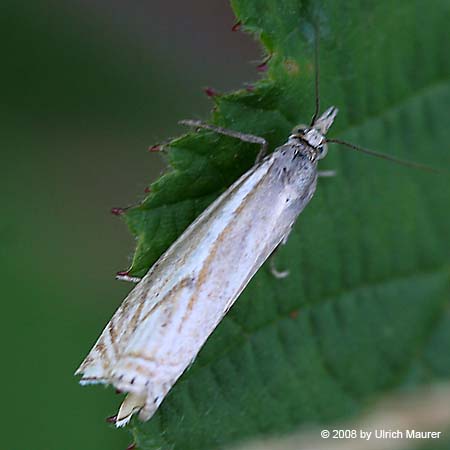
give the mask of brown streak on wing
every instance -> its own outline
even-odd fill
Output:
[[[151,356],[149,356],[135,352],[131,352],[126,356],[129,358],[137,360],[140,359],[147,362],[154,363],[157,365],[161,364],[161,361]],[[177,366],[179,365],[178,361],[177,363],[171,363],[170,361],[166,360],[163,362],[164,366]]]
[[[148,293],[152,286],[151,282],[147,282],[147,285],[141,294],[139,298],[140,303],[143,304],[144,304],[147,297]],[[152,270],[151,268],[150,270]]]
[[[175,303],[177,297],[181,292],[182,289],[192,283],[191,277],[186,277],[181,280],[167,292],[166,296],[153,306],[138,322],[136,326],[143,322],[160,307],[164,307],[165,305],[172,304],[167,313],[166,321],[169,321],[174,311],[173,303]],[[121,355],[121,360],[128,358],[137,359],[139,358],[145,361],[159,363],[153,357],[145,355],[133,351]],[[153,374],[146,368],[136,364],[135,371],[144,375],[153,376]],[[165,366],[170,363],[164,362]]]
[[[111,364],[107,354],[105,342],[104,344],[103,339],[102,337],[101,340],[96,344],[91,352],[93,351],[98,353],[99,357],[102,362],[103,368],[106,370],[108,370]],[[87,360],[86,358],[82,366],[83,367],[88,365]],[[91,364],[93,360],[94,360],[91,356]],[[82,369],[85,370],[87,369]]]
[[[155,372],[141,365],[137,364],[130,364],[129,367],[125,366],[130,372],[133,372],[143,376],[146,379],[150,379],[154,378],[155,374]]]
[[[101,341],[95,345],[94,349],[100,353],[103,357],[103,355],[105,352],[105,344]]]
[[[188,277],[186,277],[181,280],[168,291],[165,297],[162,298],[140,319],[139,323],[141,323],[145,321],[158,307],[162,306],[169,300],[166,300],[176,292],[187,286],[191,283],[191,279]]]
[[[107,326],[111,341],[111,344],[115,357],[118,357],[119,355],[119,350],[117,344],[117,334],[113,324],[112,319],[108,324],[108,326]]]
[[[186,279],[181,280],[178,284],[171,288],[164,298],[159,299],[149,312],[146,313],[144,317],[139,317],[147,298],[149,292],[152,286],[152,284],[149,279],[146,286],[140,296],[140,304],[138,310],[133,316],[130,322],[133,323],[133,332],[135,331],[139,323],[147,319],[148,316],[153,313],[156,308],[165,301],[167,297],[173,294],[176,290],[186,286],[190,280]],[[200,215],[196,220],[198,221],[201,217],[203,223],[207,222],[214,213],[228,198],[224,197],[215,205],[214,209],[209,211],[206,215]],[[151,276],[166,258],[167,251],[154,265],[146,276],[150,275]],[[253,173],[248,172],[246,176],[242,176],[241,182],[234,187],[237,188],[243,184]],[[193,250],[187,253],[179,263],[183,263]],[[167,278],[164,283],[160,288],[161,291],[168,282]],[[127,309],[129,305],[125,303],[124,308]],[[132,302],[125,302],[130,303]]]
[[[157,362],[157,361],[154,357],[148,356],[135,352],[132,352],[128,353],[127,357],[131,358],[140,359],[144,360],[148,362]]]
[[[143,307],[144,309],[145,301],[141,299],[141,300],[135,312],[131,318],[129,324],[129,325],[132,329],[133,334],[137,327],[140,322],[140,318]]]
[[[188,315],[192,310],[198,298],[197,293],[203,284],[209,270],[210,262],[214,259],[217,252],[229,230],[234,225],[231,221],[222,231],[217,238],[209,254],[204,263],[196,281],[196,284],[194,292],[186,308],[186,312],[184,317],[180,324],[179,331],[181,331],[182,326]],[[261,178],[252,190],[248,193],[239,206],[234,212],[234,217],[238,216],[258,190],[258,187],[266,180],[267,174]]]

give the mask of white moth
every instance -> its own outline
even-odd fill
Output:
[[[205,210],[161,257],[125,299],[76,373],[82,375],[81,384],[98,383],[111,384],[120,391],[128,393],[118,412],[115,422],[118,427],[125,425],[135,412],[143,422],[150,419],[176,381],[193,361],[205,342],[260,267],[278,246],[286,241],[296,219],[314,195],[318,176],[317,162],[327,154],[326,134],[338,111],[332,106],[310,126],[296,127],[286,143],[255,164]],[[268,145],[262,138],[221,129],[195,122],[185,122],[190,125],[211,129],[251,142]]]

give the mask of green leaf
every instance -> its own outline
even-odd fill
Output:
[[[384,392],[450,376],[449,344],[450,254],[450,184],[446,175],[432,175],[333,147],[320,169],[335,169],[339,176],[321,180],[314,199],[299,219],[288,243],[276,254],[276,266],[292,271],[287,279],[275,280],[266,268],[261,269],[202,350],[193,367],[184,374],[153,419],[147,423],[133,422],[133,433],[140,449],[211,449],[264,434],[286,432],[308,423],[327,423],[355,413]],[[252,87],[214,98],[213,124],[266,137],[273,149],[284,142],[295,123],[309,121],[314,108],[313,23],[320,22],[320,64],[321,100],[324,108],[334,104],[341,109],[330,135],[397,156],[446,168],[450,168],[450,135],[447,119],[449,111],[449,61],[446,46],[450,9],[449,0],[435,0],[431,8],[418,1],[233,0],[233,8],[244,29],[261,39],[269,57],[267,75]],[[254,163],[258,147],[210,132],[186,135],[170,143],[168,158],[172,170],[154,183],[145,201],[125,214],[126,221],[137,238],[137,248],[130,273],[141,276],[206,206]]]

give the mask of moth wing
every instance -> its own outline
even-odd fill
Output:
[[[145,276],[128,295],[105,328],[94,346],[78,369],[75,374],[82,375],[80,384],[101,383],[112,383],[114,378],[113,374],[124,353],[131,339],[136,342],[136,331],[142,332],[143,322],[145,322],[146,335],[153,332],[153,324],[163,323],[167,314],[171,314],[176,305],[176,300],[190,288],[186,274],[190,270],[186,267],[192,264],[194,271],[196,263],[192,255],[207,234],[211,220],[216,216],[215,212],[223,207],[230,197],[229,193],[238,189],[250,178],[262,178],[267,171],[267,167],[272,164],[272,160],[269,156],[264,162],[252,168],[243,175],[228,189],[220,196],[193,222],[169,249],[154,265]],[[167,304],[163,307],[159,307],[162,303]],[[115,382],[116,388],[119,383]]]
[[[196,330],[207,328],[214,324],[213,329],[221,320],[254,273],[249,273],[247,277],[239,282],[242,286],[226,287],[222,286],[221,295],[226,301],[207,295],[208,290],[220,289],[220,286],[204,286],[201,280],[207,278],[220,284],[221,275],[217,272],[225,270],[223,266],[210,265],[211,258],[221,260],[220,253],[232,254],[228,246],[236,247],[235,241],[223,241],[221,236],[225,229],[232,234],[233,230],[241,227],[235,219],[238,214],[242,220],[241,201],[249,194],[254,195],[254,186],[264,179],[270,166],[273,162],[273,158],[269,158],[265,163],[248,172],[226,192],[226,198],[220,197],[202,215],[174,246],[170,248],[166,254],[172,262],[177,258],[176,264],[167,269],[172,275],[172,280],[160,294],[163,300],[140,316],[139,324],[134,330],[112,374],[112,383],[120,390],[137,394],[144,390],[148,390],[148,398],[140,417],[147,417],[152,414],[168,391],[192,360],[203,344],[202,336],[204,332],[197,333]],[[194,308],[206,306],[199,298],[205,300],[215,298],[214,305],[208,305],[208,311],[197,311],[196,315],[191,314]],[[250,227],[255,215],[247,212],[244,228]],[[188,317],[192,332],[182,332],[186,324],[186,317]],[[260,203],[256,201],[253,205],[261,212]],[[261,185],[257,195],[263,196]],[[239,273],[245,273],[246,267],[242,270],[236,269]],[[220,207],[220,214],[213,213]],[[207,325],[203,324],[203,320],[208,320]],[[257,263],[258,267],[263,261]]]
[[[80,382],[82,384],[99,383],[109,383],[111,370],[116,364],[134,329],[136,328],[138,319],[142,310],[152,308],[159,299],[156,297],[148,297],[148,292],[152,284],[157,289],[158,287],[150,273],[143,278],[127,296],[104,329],[97,341],[91,350],[75,373],[77,375],[82,375]]]

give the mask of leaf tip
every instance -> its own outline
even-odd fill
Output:
[[[231,31],[234,32],[240,31],[242,27],[242,22],[240,21],[238,21],[232,26]]]
[[[114,207],[110,209],[111,214],[112,214],[116,216],[120,216],[124,214],[126,212],[126,208],[116,207]]]
[[[161,152],[163,150],[163,146],[159,144],[156,144],[148,147],[148,152]]]
[[[204,93],[209,97],[216,97],[221,95],[218,91],[213,88],[209,87],[207,87],[203,89]]]

